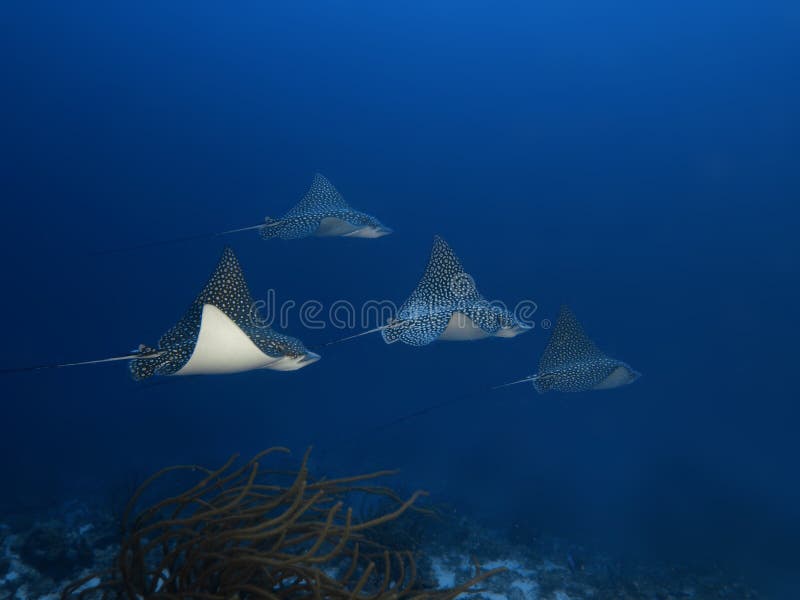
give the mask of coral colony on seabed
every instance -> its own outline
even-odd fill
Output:
[[[282,600],[313,598],[368,600],[449,600],[455,598],[532,600],[716,598],[755,600],[757,594],[721,573],[684,567],[645,565],[608,556],[555,539],[485,529],[426,502],[422,490],[402,496],[382,482],[394,474],[390,471],[317,479],[308,468],[308,451],[294,472],[271,467],[272,458],[289,450],[271,447],[245,462],[233,457],[220,466],[178,465],[167,467],[146,479],[117,514],[79,504],[66,505],[43,521],[0,528],[0,599],[91,599],[264,598]]]

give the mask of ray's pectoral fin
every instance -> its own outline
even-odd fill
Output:
[[[128,368],[131,375],[134,380],[139,381],[149,378],[160,373],[167,366],[171,365],[174,361],[177,353],[173,350],[168,350],[164,351],[160,351],[152,356],[138,356],[130,361]],[[152,349],[141,344],[140,348]]]
[[[129,371],[133,379],[137,381],[141,381],[149,378],[155,375],[161,361],[157,359],[139,358],[135,358],[129,364]]]
[[[280,237],[281,227],[286,224],[285,219],[277,219],[268,216],[264,218],[264,223],[259,226],[259,234],[262,239],[269,239],[277,237]]]

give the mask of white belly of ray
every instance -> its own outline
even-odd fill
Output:
[[[623,366],[619,366],[613,370],[611,374],[602,381],[594,386],[593,389],[597,390],[606,389],[612,389],[630,383],[630,374],[627,368]]]
[[[344,235],[344,237],[352,238],[356,238],[375,239],[382,237],[387,234],[386,230],[381,230],[371,226],[366,227],[362,227],[358,228],[351,232]]]
[[[262,352],[242,330],[224,313],[213,305],[204,304],[202,312],[200,330],[193,352],[189,360],[175,375],[213,374],[234,373],[264,368],[270,368],[282,358],[272,357]]]
[[[347,236],[355,234],[359,228],[347,222],[335,217],[326,217],[321,220],[318,228],[315,233],[315,235],[320,237],[343,236]]]
[[[477,325],[466,315],[460,312],[456,311],[451,316],[447,327],[438,339],[444,341],[466,341],[482,339],[490,337],[486,332]]]

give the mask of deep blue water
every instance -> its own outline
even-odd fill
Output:
[[[299,451],[314,443],[318,468],[343,474],[378,467],[401,467],[409,487],[426,486],[464,511],[500,526],[542,531],[646,556],[729,564],[769,588],[797,584],[800,502],[797,372],[800,162],[800,9],[796,2],[513,2],[485,5],[449,3],[143,3],[5,3],[0,9],[2,160],[0,166],[3,344],[2,367],[114,355],[156,340],[182,313],[212,270],[223,242],[209,240],[97,257],[92,250],[256,224],[266,215],[277,216],[303,195],[315,170],[325,174],[352,204],[381,218],[396,234],[377,240],[316,239],[265,243],[249,233],[230,238],[257,298],[274,288],[280,300],[404,300],[422,272],[434,233],[447,238],[486,296],[508,301],[535,300],[539,318],[554,319],[560,303],[569,302],[600,346],[645,373],[633,386],[601,393],[536,395],[527,385],[489,393],[481,389],[531,374],[548,337],[540,328],[517,339],[413,347],[385,346],[377,335],[327,348],[320,363],[294,373],[259,372],[140,387],[120,364],[3,377],[0,478],[5,509],[103,490],[128,474],[188,460],[216,463],[229,454],[282,444]],[[368,428],[446,398],[464,400],[374,435]],[[307,331],[294,319],[287,330],[313,346],[341,336],[341,330]]]

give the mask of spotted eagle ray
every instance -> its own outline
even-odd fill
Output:
[[[262,239],[297,239],[314,236],[319,237],[379,238],[392,233],[392,229],[384,225],[374,217],[351,207],[326,177],[316,172],[313,179],[311,186],[302,199],[279,219],[268,217],[260,224],[207,234],[192,235],[174,239],[151,242],[128,247],[103,251],[94,254],[107,254],[148,248],[182,242],[226,236],[242,232],[258,230]]]
[[[633,382],[641,375],[624,362],[611,358],[602,353],[588,337],[572,312],[567,306],[562,306],[552,335],[539,364],[539,373],[517,381],[490,387],[484,386],[470,392],[440,400],[369,428],[362,433],[361,442],[367,433],[376,433],[454,404],[477,398],[487,392],[531,381],[539,394],[548,391],[576,392],[619,387]]]
[[[396,317],[387,324],[331,343],[336,343],[380,331],[385,342],[389,344],[400,341],[413,346],[425,346],[437,340],[450,341],[462,341],[483,339],[489,337],[512,338],[531,329],[518,321],[509,311],[488,302],[477,289],[474,280],[464,269],[460,261],[452,249],[438,234],[434,240],[429,260],[423,276],[410,296],[399,309]]]
[[[539,362],[538,373],[520,380],[498,386],[498,388],[530,382],[540,394],[548,391],[575,392],[616,388],[635,382],[641,375],[624,362],[610,357],[601,352],[585,332],[572,311],[565,304],[561,308],[549,342]]]
[[[2,370],[6,373],[130,360],[129,370],[135,380],[142,380],[155,375],[167,376],[173,375],[218,374],[234,373],[259,369],[290,371],[299,369],[317,361],[321,356],[306,349],[300,340],[277,332],[268,326],[256,322],[252,309],[254,304],[240,265],[232,249],[226,247],[213,273],[203,289],[179,321],[160,338],[157,349],[141,345],[138,350],[125,355],[96,360],[46,365]]]
[[[324,237],[378,238],[390,234],[392,230],[370,215],[353,209],[329,181],[320,174],[316,172],[310,188],[301,201],[288,211],[279,219],[265,218],[265,224],[258,226],[262,239],[297,239],[311,236]]]

